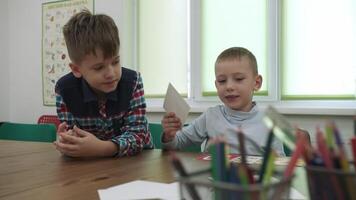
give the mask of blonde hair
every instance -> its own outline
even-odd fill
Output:
[[[76,14],[64,25],[63,29],[63,33],[64,37],[67,47],[69,56],[72,61],[78,64],[82,62],[82,60],[86,55],[91,54],[96,55],[96,51],[99,49],[103,51],[104,58],[112,57],[118,54],[120,46],[120,42],[119,38],[118,29],[113,19],[106,15],[101,14],[93,15],[89,10],[83,10]]]
[[[217,58],[215,64],[215,66],[222,61],[237,59],[240,59],[245,56],[250,60],[251,66],[254,73],[256,75],[258,74],[258,70],[256,57],[247,49],[242,47],[232,47],[223,51]]]

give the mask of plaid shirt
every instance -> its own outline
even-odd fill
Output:
[[[93,134],[98,138],[102,140],[110,140],[118,146],[117,156],[134,155],[140,152],[145,148],[153,148],[153,145],[150,132],[149,132],[145,115],[146,111],[146,107],[142,80],[140,74],[132,70],[126,68],[122,68],[122,76],[115,91],[108,93],[106,103],[99,102],[97,98],[86,81],[81,78],[76,78],[71,72],[59,79],[55,88],[57,113],[61,122],[66,122],[71,128],[75,125],[80,128]]]

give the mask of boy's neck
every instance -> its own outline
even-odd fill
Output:
[[[93,88],[92,89],[92,90],[97,98],[98,101],[101,102],[106,102],[107,98],[106,93],[99,91]]]
[[[236,109],[230,108],[229,106],[225,105],[224,106],[233,111],[242,112],[249,112],[256,106],[256,102],[254,101],[252,101],[250,105],[248,110],[246,111],[239,109],[238,110]]]
[[[98,95],[97,93],[97,98],[99,102],[106,102],[107,99],[105,94]]]

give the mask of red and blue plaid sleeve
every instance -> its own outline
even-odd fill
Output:
[[[64,101],[63,100],[62,96],[56,91],[56,105],[57,115],[60,121],[62,122],[66,122],[68,126],[69,127],[73,127],[75,123],[75,121],[74,117],[71,112],[69,112],[67,107]]]
[[[130,101],[130,106],[128,111],[124,117],[124,123],[121,129],[121,134],[113,138],[112,141],[117,144],[119,149],[117,155],[118,156],[122,156],[127,155],[129,156],[134,155],[140,152],[145,148],[153,148],[153,144],[152,142],[151,135],[148,129],[147,120],[145,115],[146,113],[146,105],[144,96],[144,92],[142,78],[138,72],[136,83],[135,82],[132,98]]]

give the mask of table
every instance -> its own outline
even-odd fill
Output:
[[[67,199],[84,200],[99,199],[97,190],[106,188],[136,180],[146,180],[167,183],[175,182],[175,173],[171,166],[169,153],[158,149],[152,150],[145,150],[139,154],[133,157],[111,158],[101,158],[89,159],[71,158],[61,155],[51,143],[14,141],[6,140],[0,140],[0,199],[12,200],[25,199]],[[210,162],[195,159],[197,158],[197,153],[177,153],[188,172],[191,172],[209,168]],[[308,195],[304,169],[299,167],[297,170],[297,176],[293,184],[302,194]]]
[[[0,140],[0,199],[5,199],[9,200],[14,199],[71,199],[82,200],[99,199],[97,190],[106,188],[139,179],[168,183],[175,181],[174,172],[171,166],[170,161],[169,153],[159,150],[145,150],[141,153],[133,157],[111,158],[85,159],[71,158],[61,155],[51,143],[12,141]],[[182,160],[189,170],[199,170],[198,166],[206,165],[208,168],[209,162],[195,160],[196,154],[192,153],[184,153]]]

